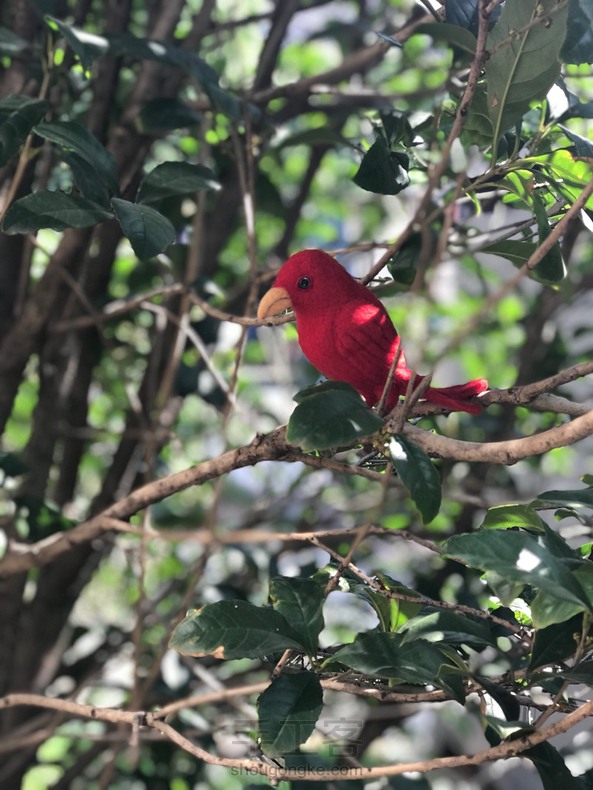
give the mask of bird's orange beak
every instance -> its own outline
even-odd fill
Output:
[[[288,292],[283,287],[273,287],[265,293],[260,302],[258,307],[257,314],[258,319],[262,320],[276,316],[287,310],[292,310],[292,304]]]

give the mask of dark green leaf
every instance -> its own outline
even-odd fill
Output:
[[[593,687],[593,659],[588,659],[579,663],[576,667],[562,670],[556,674],[560,675],[564,680],[568,680],[572,683],[582,683]]]
[[[527,111],[531,102],[543,99],[560,74],[559,55],[566,32],[568,5],[557,0],[522,0],[505,3],[499,19],[488,36],[487,49],[490,54],[485,64],[489,114],[494,128],[494,146],[502,134],[516,123]]]
[[[579,615],[567,621],[537,630],[536,633],[529,668],[532,673],[537,668],[565,660],[574,653],[583,623],[583,616]]]
[[[123,232],[130,242],[138,258],[143,259],[150,258],[164,251],[175,239],[175,230],[172,224],[167,218],[151,207],[126,201],[121,199],[113,198],[112,205]]]
[[[330,662],[336,661],[364,674],[380,678],[387,678],[396,683],[409,683],[421,685],[434,685],[447,691],[458,699],[457,691],[453,692],[447,676],[450,672],[458,670],[436,645],[422,639],[404,643],[400,634],[377,632],[360,633],[353,642],[341,648],[335,653]]]
[[[147,102],[141,110],[139,118],[141,130],[145,133],[157,135],[171,130],[192,127],[198,124],[202,117],[200,113],[176,98],[159,98]]]
[[[387,632],[397,632],[403,624],[407,622],[421,611],[423,605],[421,601],[415,602],[394,598],[378,590],[371,588],[364,584],[350,584],[355,594],[370,604],[378,616],[381,630]],[[415,591],[406,587],[383,573],[377,573],[376,576],[382,587],[387,591],[404,595],[408,597],[419,598],[419,594]]]
[[[593,63],[593,5],[590,0],[570,0],[567,28],[567,34],[562,47],[561,56],[563,61],[570,64]]]
[[[47,14],[46,19],[50,27],[57,28],[72,49],[78,57],[85,71],[89,70],[96,59],[108,51],[109,45],[108,41],[105,37],[79,29],[53,17]]]
[[[176,626],[168,645],[182,654],[197,656],[212,655],[220,659],[260,658],[287,649],[305,651],[304,647],[298,640],[289,624],[282,615],[270,608],[259,607],[241,600],[223,600],[192,611]]]
[[[436,468],[426,453],[415,443],[402,436],[392,436],[389,445],[389,454],[399,477],[408,490],[425,523],[432,521],[439,511],[441,503],[441,484],[440,477]]]
[[[516,695],[488,678],[481,676],[476,676],[476,680],[493,700],[494,699],[500,707],[507,721],[518,721],[521,714],[521,706]]]
[[[454,24],[432,22],[419,25],[415,30],[415,33],[428,35],[438,42],[442,41],[466,52],[473,56],[476,48],[476,38],[469,30]]]
[[[259,726],[262,747],[265,753],[273,758],[294,751],[309,738],[315,727],[323,706],[323,692],[317,675],[312,672],[301,672],[297,674],[283,674],[272,682],[270,686],[260,695],[257,702]]]
[[[593,177],[593,168],[588,161],[579,160],[574,158],[568,150],[560,149],[545,155],[533,157],[523,160],[529,168],[537,168],[547,175],[548,183],[571,204],[574,202]],[[587,200],[586,207],[593,211],[593,197]],[[528,179],[532,177],[527,170]]]
[[[3,220],[3,231],[8,234],[25,233],[35,232],[42,228],[50,228],[57,231],[62,231],[71,227],[79,228],[94,225],[113,218],[112,214],[93,202],[85,199],[60,192],[38,191],[14,202],[8,210]]]
[[[324,586],[311,579],[286,577],[274,577],[270,582],[269,596],[274,609],[282,614],[310,655],[315,654],[318,648],[318,637],[324,626],[324,621],[322,612],[324,601]]]
[[[388,263],[387,267],[395,282],[408,286],[412,285],[415,279],[418,261],[422,250],[422,234],[418,233],[413,233]]]
[[[140,186],[137,197],[138,203],[154,203],[170,197],[195,193],[199,191],[211,189],[220,190],[220,184],[213,172],[205,166],[171,161],[157,166],[145,176]]]
[[[537,265],[532,270],[532,274],[541,282],[545,284],[554,284],[561,281],[566,275],[566,268],[563,260],[559,242],[556,242]],[[539,243],[542,244],[548,237],[551,231],[547,218],[545,206],[537,191],[533,191],[532,202],[535,217],[538,225]]]
[[[473,620],[461,613],[446,611],[436,611],[429,614],[416,617],[404,625],[400,632],[404,637],[404,643],[411,639],[422,638],[431,642],[455,645],[465,645],[475,648],[482,648],[487,645],[496,645],[498,633],[494,633],[486,622]]]
[[[583,610],[588,609],[590,605],[586,594],[578,580],[563,561],[552,554],[546,546],[544,539],[522,531],[501,530],[490,530],[476,533],[454,536],[444,543],[445,556],[463,561],[471,567],[478,568],[484,571],[492,571],[509,580],[521,582],[543,590],[561,600],[579,604]]]
[[[566,765],[560,753],[549,742],[544,742],[523,751],[521,755],[532,761],[537,770],[543,785],[543,790],[579,790],[583,790],[583,785],[578,777],[574,777]]]
[[[299,392],[293,397],[298,404],[290,418],[287,429],[287,441],[306,450],[334,448],[351,444],[360,438],[371,435],[381,428],[383,423],[382,419],[366,405],[354,388],[344,382],[326,382]]]
[[[538,509],[546,509],[558,507],[568,507],[576,509],[581,508],[589,509],[593,508],[593,486],[581,489],[573,490],[554,490],[546,491],[538,495],[536,499],[531,502],[531,507]]]
[[[405,154],[391,151],[387,142],[383,136],[379,135],[371,147],[364,156],[358,170],[353,179],[354,183],[363,189],[379,194],[394,195],[402,191],[409,183],[408,169],[409,161]]]
[[[64,162],[70,167],[76,186],[84,198],[93,202],[107,209],[110,207],[111,196],[104,180],[102,180],[94,167],[81,157],[74,153],[65,153],[63,156]]]
[[[46,113],[50,106],[49,102],[22,96],[8,96],[0,102],[0,166],[5,165],[19,150],[34,127]]]
[[[0,451],[0,468],[6,477],[16,477],[26,473],[29,469],[28,465],[27,465],[19,454],[12,452]]]
[[[112,156],[104,147],[85,127],[78,123],[67,121],[57,121],[40,123],[35,126],[35,133],[67,150],[75,153],[95,169],[96,173],[104,182],[112,194],[117,194],[119,190],[115,162]]]
[[[559,123],[559,126],[567,137],[574,143],[574,152],[577,157],[588,158],[593,158],[593,141],[574,132]]]

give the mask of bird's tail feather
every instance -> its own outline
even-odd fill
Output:
[[[480,413],[481,409],[479,402],[469,402],[470,399],[488,389],[488,382],[484,379],[477,379],[463,384],[440,388],[436,388],[430,387],[424,392],[422,397],[426,400],[442,406],[453,411],[463,411],[475,414]]]

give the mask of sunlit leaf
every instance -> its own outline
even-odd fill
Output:
[[[485,66],[489,113],[494,129],[494,145],[502,134],[520,119],[527,111],[531,102],[542,99],[560,74],[559,54],[566,34],[567,3],[556,0],[521,0],[521,2],[508,2],[504,4],[500,17],[487,38],[488,57]]]
[[[289,648],[303,651],[304,647],[296,638],[289,624],[281,614],[270,608],[257,606],[241,600],[226,600],[206,605],[199,609],[191,611],[176,627],[169,642],[170,647],[183,654],[195,656],[211,655],[219,659],[260,658]]]

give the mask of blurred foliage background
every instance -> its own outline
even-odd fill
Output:
[[[248,443],[289,419],[293,394],[318,378],[299,351],[294,325],[259,329],[252,318],[259,298],[288,254],[309,246],[335,252],[354,276],[364,276],[405,231],[407,241],[381,275],[381,292],[415,369],[426,371],[437,361],[437,386],[482,376],[500,390],[532,383],[591,359],[593,282],[590,208],[572,218],[540,277],[526,277],[486,311],[484,301],[511,277],[591,180],[591,3],[571,1],[567,42],[549,86],[538,81],[499,141],[477,97],[463,131],[444,160],[443,152],[465,89],[477,33],[477,2],[433,3],[410,0],[202,0],[84,0],[15,0],[0,10],[0,142],[4,232],[0,236],[0,396],[2,497],[0,501],[0,695],[27,692],[120,710],[147,710],[195,695],[264,681],[274,665],[261,660],[197,660],[167,648],[172,629],[191,607],[229,599],[266,605],[270,578],[311,576],[328,562],[327,552],[298,533],[335,531],[325,542],[344,557],[352,541],[343,534],[371,519],[376,530],[356,548],[355,563],[369,574],[385,574],[429,599],[487,609],[497,605],[480,572],[426,550],[421,540],[435,542],[473,531],[493,505],[531,501],[546,489],[578,490],[590,467],[591,439],[508,465],[439,461],[444,500],[437,518],[425,525],[403,486],[384,487],[364,474],[341,474],[321,460],[320,468],[275,460],[216,475],[137,512],[126,526],[78,541],[54,558],[11,572],[6,562],[23,546],[48,545],[137,488]],[[39,707],[7,706],[0,716],[0,785],[9,788],[240,788],[266,780],[206,764],[152,730],[139,731]],[[327,691],[324,730],[313,733],[309,751],[351,766],[350,757],[370,765],[469,753],[487,746],[480,717],[457,702],[367,702],[360,696]],[[555,780],[590,770],[590,733],[560,743],[565,759],[551,770],[519,760],[366,784],[410,790],[539,787],[547,769]],[[232,696],[175,713],[175,726],[207,750],[238,759],[254,751],[255,699]],[[563,416],[500,402],[480,413],[430,417],[421,424],[446,436],[487,443],[531,434],[560,424]],[[320,644],[325,650],[377,625],[377,614],[363,597],[335,590],[327,598]],[[517,669],[510,651],[481,651],[462,653],[503,686]],[[557,636],[567,648],[548,663],[570,660],[574,632],[581,634],[579,660],[587,660],[589,616],[581,610]],[[592,521],[585,500],[556,526],[573,547],[584,543]],[[569,382],[559,393],[575,403],[590,403],[590,379]],[[541,679],[524,693],[537,711]],[[476,330],[458,339],[465,320],[480,315]],[[355,466],[361,453],[349,449],[337,457]],[[529,247],[501,249],[509,237]],[[517,603],[511,617],[530,626]],[[367,158],[379,139],[379,160]]]

